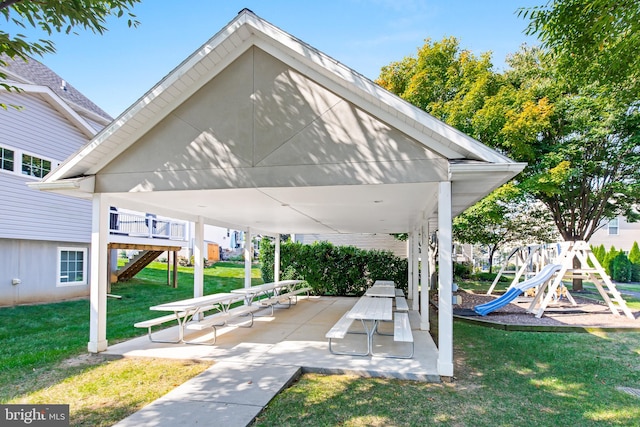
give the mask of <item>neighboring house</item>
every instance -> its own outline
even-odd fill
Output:
[[[9,65],[1,70],[7,77],[7,83],[21,88],[20,92],[8,92],[0,87],[0,103],[9,106],[0,110],[0,195],[2,199],[0,214],[0,305],[53,301],[89,295],[88,277],[91,224],[91,202],[30,189],[25,183],[39,180],[89,141],[98,131],[111,122],[112,118],[54,72],[36,60],[25,61],[3,58]]]
[[[234,256],[242,254],[244,245],[244,233],[240,231],[234,230],[227,228],[205,225],[204,230],[204,242],[206,247],[204,251],[204,258],[210,262],[214,262],[227,259]],[[188,243],[178,255],[189,258],[193,255],[195,234],[195,226],[193,222],[188,222],[186,234],[188,238]]]
[[[606,225],[595,232],[589,241],[590,246],[598,246],[603,245],[607,251],[613,246],[618,250],[623,250],[628,253],[636,241],[640,244],[640,222],[633,223],[627,222],[624,217],[619,217],[609,221]]]

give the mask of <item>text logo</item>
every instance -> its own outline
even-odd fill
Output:
[[[63,404],[40,405],[24,404],[0,404],[0,427],[25,426],[69,427],[69,405]]]

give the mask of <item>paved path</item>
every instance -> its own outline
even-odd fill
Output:
[[[251,365],[238,363],[220,362],[120,422],[114,425],[118,427],[142,427],[209,426],[244,427],[250,424],[268,403],[275,396],[299,376],[301,369],[295,366]]]

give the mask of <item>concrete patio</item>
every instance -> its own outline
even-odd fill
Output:
[[[331,373],[346,373],[370,377],[384,377],[424,381],[441,381],[437,371],[437,348],[429,333],[418,329],[419,321],[418,312],[409,312],[415,343],[415,353],[412,359],[402,359],[365,356],[334,355],[329,352],[325,334],[340,317],[355,304],[358,298],[334,297],[300,297],[297,304],[289,308],[276,308],[273,317],[268,309],[256,312],[254,325],[249,328],[231,326],[219,328],[215,345],[196,345],[152,343],[144,336],[110,346],[103,354],[112,356],[162,358],[189,360],[203,360],[250,365],[260,365],[298,367],[304,372]],[[391,336],[376,336],[374,341],[376,352],[407,353],[407,343],[394,343]],[[337,340],[334,349],[362,351],[366,349],[366,335],[348,334],[344,340]],[[178,327],[170,327],[153,335],[158,339],[175,339]],[[207,341],[213,337],[213,332],[187,332],[187,339]],[[392,333],[393,325],[382,323],[380,330]],[[363,330],[359,322],[354,322],[352,330]]]

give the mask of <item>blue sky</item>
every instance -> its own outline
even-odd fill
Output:
[[[517,8],[543,4],[546,0],[327,0],[320,1],[249,0],[238,1],[200,0],[144,0],[133,9],[141,25],[130,29],[124,19],[108,21],[109,31],[100,37],[86,31],[74,35],[56,35],[52,38],[56,44],[57,53],[39,59],[115,118],[229,22],[246,6],[257,15],[371,79],[376,79],[382,66],[414,54],[426,39],[439,40],[446,36],[456,36],[463,47],[477,54],[492,50],[495,69],[503,69],[505,56],[518,50],[523,43],[536,44],[536,39],[524,35],[526,21],[516,15]],[[28,34],[44,35],[29,30]]]

